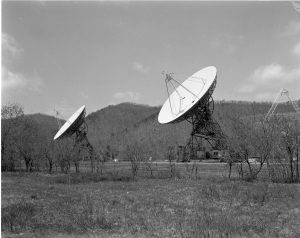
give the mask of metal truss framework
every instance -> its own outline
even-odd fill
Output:
[[[265,121],[269,121],[273,115],[279,103],[278,101],[282,96],[286,96],[288,100],[291,104],[296,112],[297,113],[298,113],[300,117],[300,109],[298,105],[295,101],[293,101],[289,95],[289,93],[287,89],[283,88],[284,89],[281,89],[279,93],[275,99],[273,103],[266,116],[265,117]]]
[[[81,124],[81,125],[75,132],[75,139],[74,148],[79,148],[79,151],[83,150],[87,150],[91,161],[91,163],[93,163],[95,158],[97,157],[97,155],[93,147],[89,141],[87,137],[88,127],[85,121]]]

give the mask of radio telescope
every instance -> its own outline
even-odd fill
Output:
[[[68,137],[70,137],[75,134],[75,142],[74,147],[85,148],[88,150],[89,155],[92,160],[95,156],[95,152],[93,147],[90,143],[87,137],[88,126],[87,125],[85,121],[85,119],[86,111],[85,106],[82,106],[69,118],[59,130],[54,137],[54,141],[57,140]]]
[[[192,129],[189,140],[186,146],[188,146],[193,157],[195,151],[195,147],[199,146],[200,140],[204,139],[212,145],[213,140],[219,147],[224,147],[226,143],[225,141],[225,137],[218,123],[214,120],[212,116],[214,109],[214,102],[212,96],[214,90],[216,86],[217,70],[215,66],[209,66],[198,71],[181,83],[174,79],[172,74],[165,74],[165,80],[168,96],[168,98],[163,105],[159,113],[158,118],[160,124],[177,123],[186,120],[192,125]],[[170,88],[172,87],[174,91],[170,95]],[[175,85],[179,85],[176,88]]]
[[[289,100],[286,102],[289,102],[293,107],[296,113],[300,116],[300,107],[299,107],[297,102],[292,100],[287,89],[283,88],[282,88],[272,104],[272,105],[264,119],[265,121],[269,121],[274,114],[275,111],[279,103],[279,101],[283,96],[287,96],[285,97]]]

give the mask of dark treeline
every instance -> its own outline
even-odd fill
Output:
[[[167,160],[170,156],[171,150],[174,155],[174,148],[187,143],[191,130],[191,125],[186,122],[164,125],[159,124],[157,120],[158,113],[160,108],[129,103],[124,103],[114,106],[110,106],[90,114],[85,118],[88,125],[88,137],[97,152],[98,157],[97,162],[92,166],[96,166],[96,171],[101,171],[104,161],[115,159],[132,161],[133,156],[137,160],[146,160],[150,158],[154,160]],[[22,107],[16,104],[12,104],[2,107],[2,138],[1,145],[2,161],[1,168],[5,171],[12,171],[24,164],[27,171],[40,170],[46,170],[50,172],[57,170],[67,173],[73,163],[78,173],[80,170],[80,162],[88,158],[86,151],[74,147],[73,139],[66,139],[54,142],[53,138],[58,129],[58,124],[55,117],[40,114],[24,115]],[[229,164],[243,161],[247,163],[250,156],[263,157],[263,155],[258,153],[259,149],[254,146],[255,137],[259,138],[270,137],[260,123],[272,104],[268,102],[216,101],[214,109],[214,117],[220,124],[227,137],[232,152]],[[292,105],[284,103],[278,105],[277,113],[287,115],[293,118]],[[279,154],[292,160],[296,150],[298,145],[283,148]],[[250,174],[254,179],[257,175],[248,163]],[[264,157],[262,165],[266,163],[268,158]],[[292,166],[291,171],[296,174],[296,169]],[[284,121],[280,120],[279,124],[284,126]],[[283,131],[277,128],[273,131]],[[278,136],[273,135],[272,140]],[[283,138],[281,144],[286,142]],[[286,156],[281,152],[286,151]],[[285,138],[290,140],[294,138]]]

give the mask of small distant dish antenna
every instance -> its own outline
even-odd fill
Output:
[[[59,130],[61,128],[62,124],[60,118],[59,120],[60,112],[54,108],[55,117],[57,122],[58,128]]]
[[[213,66],[209,66],[198,71],[181,83],[174,79],[173,74],[165,74],[165,82],[168,95],[168,98],[163,105],[159,113],[158,118],[159,123],[164,124],[177,123],[185,120],[192,124],[192,129],[191,136],[187,144],[193,156],[195,153],[195,147],[199,146],[198,138],[207,140],[211,145],[213,141],[218,141],[218,145],[221,145],[225,146],[225,138],[218,123],[213,119],[212,114],[214,110],[214,103],[212,95],[216,86],[217,78],[217,69]],[[169,92],[173,89],[172,93]]]
[[[84,147],[87,148],[91,159],[93,159],[96,154],[93,147],[90,143],[87,137],[88,126],[87,125],[85,121],[86,110],[84,105],[78,109],[64,124],[59,130],[54,137],[54,141],[75,135],[75,146],[82,148]]]
[[[300,108],[297,102],[291,99],[289,92],[286,88],[282,88],[276,97],[271,107],[266,115],[264,119],[265,121],[269,121],[272,117],[274,114],[277,107],[279,103],[281,98],[285,96],[287,98],[287,102],[289,102],[293,107],[296,113],[300,116]]]

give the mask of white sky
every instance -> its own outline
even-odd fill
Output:
[[[272,100],[283,86],[288,88],[292,97],[298,100],[300,95],[300,12],[289,2],[70,2],[14,2],[2,1],[2,105],[11,102],[18,102],[24,105],[25,112],[30,113],[39,112],[54,115],[53,108],[58,110],[65,119],[84,103],[89,113],[110,105],[126,101],[151,105],[162,105],[167,96],[162,71],[173,72],[182,80],[205,66],[214,65],[218,68],[218,81],[214,96],[218,100],[252,100],[259,101]]]

